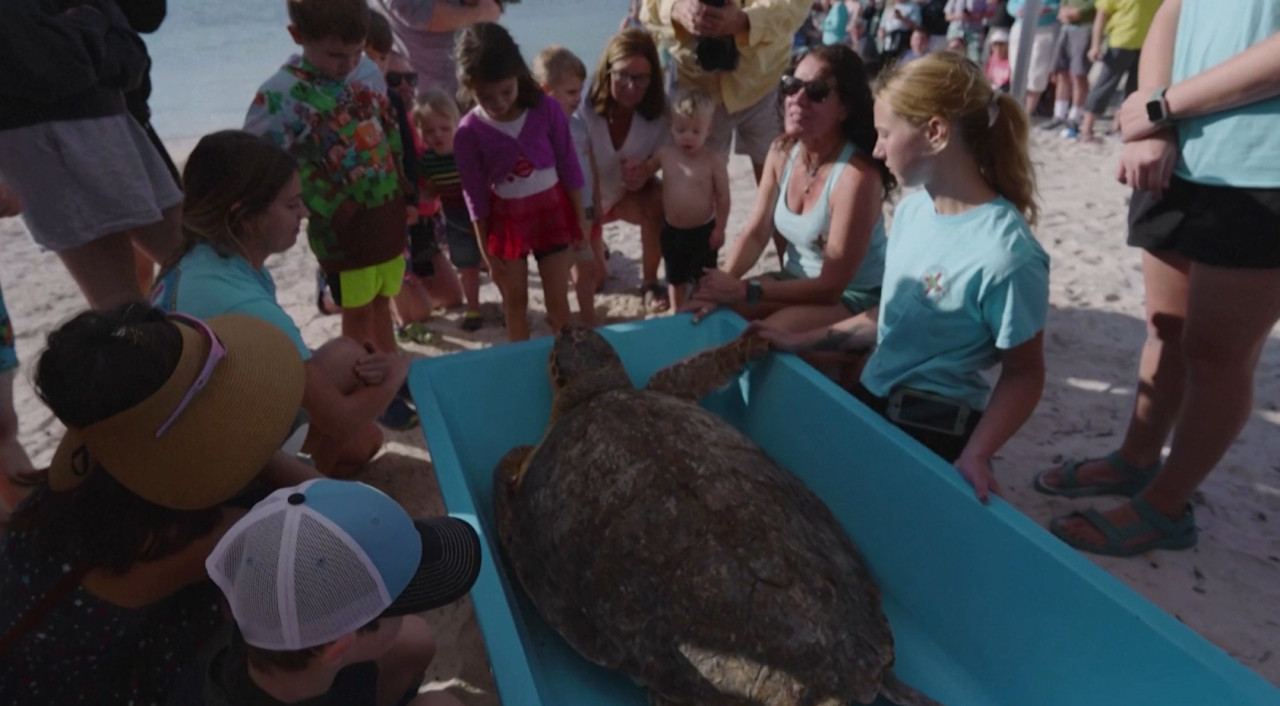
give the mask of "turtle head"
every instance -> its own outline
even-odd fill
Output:
[[[561,329],[554,342],[549,361],[549,374],[554,400],[552,420],[579,403],[609,390],[631,387],[631,382],[621,360],[614,349],[604,337],[592,329],[566,326]]]

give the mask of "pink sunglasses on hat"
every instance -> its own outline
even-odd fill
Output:
[[[160,438],[172,425],[195,397],[196,393],[206,385],[211,377],[216,366],[226,356],[226,350],[212,329],[203,321],[197,318],[178,313],[171,313],[168,318],[183,322],[198,330],[206,336],[210,343],[210,351],[202,369],[174,410],[156,432],[155,438]]]

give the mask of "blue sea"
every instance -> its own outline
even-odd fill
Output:
[[[166,140],[192,138],[218,129],[239,127],[256,88],[297,49],[288,35],[285,0],[169,0],[167,18],[157,32],[144,36],[153,60],[151,105],[155,129]],[[547,44],[563,44],[584,60],[590,71],[609,38],[615,32],[630,3],[626,0],[526,0],[508,7],[501,22],[514,34],[528,60]]]

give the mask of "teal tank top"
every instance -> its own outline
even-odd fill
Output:
[[[832,187],[854,153],[855,145],[847,141],[830,173],[818,201],[807,214],[795,214],[787,205],[786,193],[793,167],[800,150],[799,143],[793,148],[786,164],[780,185],[780,192],[774,212],[774,227],[787,241],[784,270],[797,278],[816,278],[821,272],[831,219],[830,206],[830,195]],[[867,252],[850,282],[845,289],[866,291],[879,288],[883,279],[887,241],[882,216],[875,224]]]

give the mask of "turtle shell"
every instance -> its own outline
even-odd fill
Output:
[[[853,544],[821,500],[741,432],[696,404],[648,390],[618,389],[587,400],[557,421],[531,456],[520,486],[499,516],[499,536],[510,567],[544,619],[587,659],[631,676],[671,703],[689,704],[842,704],[873,701],[894,660],[893,641],[877,588]]]

